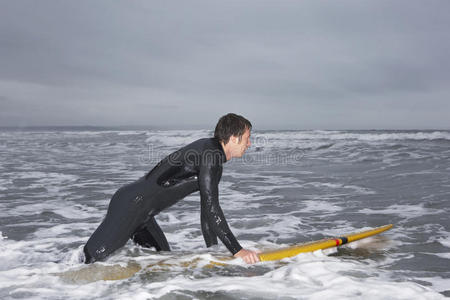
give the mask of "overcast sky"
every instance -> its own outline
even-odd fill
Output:
[[[213,128],[221,115],[232,112],[244,115],[253,123],[254,129],[450,129],[450,1],[379,1],[317,1],[260,1],[223,1],[76,1],[46,0],[32,1],[0,0],[0,126],[71,125],[145,125],[169,128]]]

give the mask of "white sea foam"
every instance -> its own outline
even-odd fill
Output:
[[[450,260],[450,252],[445,252],[447,253],[428,253],[426,254],[433,255],[437,256],[441,258],[448,259]]]
[[[58,132],[51,131],[45,132],[50,135],[60,134],[66,136],[86,136],[99,135],[103,135],[113,133],[117,133],[117,131],[111,130],[91,131],[87,130],[84,130],[80,131],[56,131]]]
[[[50,196],[62,198],[70,193],[62,191],[67,185],[76,181],[80,178],[75,175],[52,172],[26,171],[17,172],[9,173],[8,176],[10,180],[19,179],[26,179],[30,181],[25,187],[21,187],[22,190],[45,188],[47,190],[46,197]]]
[[[6,178],[8,179],[0,179],[0,191],[2,191],[7,190],[10,186],[11,188],[11,186],[13,182],[11,178]]]
[[[416,279],[430,283],[436,291],[442,292],[445,291],[450,291],[450,278],[445,278],[434,276],[436,277],[426,277],[418,278]]]
[[[322,189],[349,189],[354,191],[358,194],[368,195],[372,194],[376,194],[376,192],[368,188],[358,186],[354,185],[350,185],[339,183],[319,182],[315,182],[311,181],[304,184],[302,185],[305,186],[313,186]]]
[[[320,211],[322,213],[334,213],[343,209],[343,208],[332,203],[325,201],[309,200],[305,200],[301,203],[306,206],[300,211],[304,213],[308,212],[310,213],[312,212],[316,212]]]
[[[360,210],[359,213],[370,214],[394,214],[403,217],[407,219],[414,218],[426,215],[438,214],[442,212],[441,210],[429,208],[426,208],[419,204],[417,205],[405,205],[395,204],[382,209],[373,209],[365,208]]]
[[[99,216],[103,214],[99,209],[80,204],[76,204],[71,202],[66,202],[59,200],[48,200],[41,203],[19,205],[9,209],[8,214],[11,215],[23,216],[39,214],[45,212],[52,212],[60,215],[66,218],[73,219],[82,219],[91,217],[95,215]]]
[[[145,134],[148,132],[146,131],[117,131],[117,135],[138,135]]]
[[[294,215],[295,211],[291,213],[277,214],[267,214],[262,218],[259,216],[254,216],[242,218],[236,221],[240,226],[233,226],[233,232],[237,235],[245,235],[251,232],[251,234],[261,236],[261,238],[258,242],[283,238],[293,237],[302,231],[304,225],[301,219]]]
[[[228,190],[224,187],[220,189],[220,203],[222,207],[228,211],[239,211],[251,209],[258,209],[261,205],[260,201],[268,198],[272,199],[275,197],[263,196],[258,194],[252,193],[247,193],[243,194],[232,190]],[[273,205],[276,205],[276,201],[272,201]],[[257,188],[256,190],[261,191]]]
[[[0,241],[0,252],[5,255],[2,260],[6,259],[17,262],[0,272],[0,288],[9,290],[9,295],[18,296],[22,293],[30,293],[30,299],[59,297],[63,293],[69,293],[71,298],[86,297],[109,298],[111,289],[116,289],[115,298],[124,299],[138,295],[144,298],[158,298],[165,295],[180,295],[181,291],[201,292],[226,292],[237,297],[259,297],[263,299],[278,297],[298,297],[299,293],[310,299],[334,297],[335,298],[352,298],[377,299],[381,298],[406,299],[416,298],[440,300],[441,296],[430,289],[411,282],[396,282],[391,280],[388,272],[380,270],[374,265],[325,256],[322,251],[318,251],[283,260],[286,265],[281,267],[275,263],[269,262],[260,265],[269,267],[271,271],[249,277],[212,275],[197,278],[179,273],[184,263],[199,260],[193,268],[199,272],[213,258],[210,254],[220,252],[227,256],[227,250],[222,247],[205,249],[203,243],[199,254],[193,254],[177,256],[181,252],[159,253],[133,245],[130,242],[110,259],[105,265],[110,265],[126,261],[130,252],[135,254],[134,259],[144,266],[151,261],[165,261],[168,266],[161,271],[175,273],[162,282],[148,281],[135,276],[126,281],[126,288],[122,288],[124,281],[97,281],[80,285],[76,283],[67,283],[52,274],[68,270],[80,264],[81,246],[67,254],[63,264],[44,263],[54,259],[54,245],[83,240],[63,237],[69,232],[70,224],[54,226],[46,234],[44,229],[37,232],[38,240],[24,242],[8,241],[5,248],[4,241]],[[200,234],[191,245],[187,235],[191,230],[180,230],[168,235],[169,240],[180,241],[185,251],[203,242]],[[173,222],[180,224],[194,222],[195,217],[185,214],[163,217],[159,222],[165,226],[169,225]],[[251,274],[253,267],[246,265],[238,258],[229,263],[239,268],[247,268]],[[247,248],[260,248],[262,243],[257,244],[253,241],[243,241],[242,245]],[[295,217],[290,219],[284,216],[279,219],[287,221],[279,227],[285,228],[294,224]],[[439,291],[446,283],[434,278],[429,278]],[[139,272],[152,276],[151,270]],[[80,229],[89,224],[80,224]]]
[[[196,140],[196,139],[212,137],[212,132],[209,130],[166,130],[164,131],[151,131],[147,132],[147,136],[146,143],[157,146],[180,147],[188,144]]]
[[[434,140],[439,139],[450,140],[450,132],[444,131],[422,132],[384,132],[358,133],[339,131],[279,131],[275,132],[270,132],[258,133],[259,138],[266,138],[270,140],[342,140],[376,141],[397,140]]]
[[[70,174],[65,174],[53,172],[28,171],[26,172],[20,172],[9,174],[10,177],[14,179],[29,179],[46,180],[54,182],[63,182],[74,181],[78,179],[78,176]]]
[[[401,177],[405,177],[414,176],[418,175],[418,176],[434,174],[439,174],[440,172],[428,170],[421,170],[423,171],[410,172],[400,173],[392,175],[392,178]]]
[[[229,188],[236,184],[235,180],[238,180],[240,186],[246,186],[258,192],[265,192],[274,190],[274,189],[287,187],[290,188],[301,187],[303,181],[297,178],[290,176],[283,176],[275,174],[270,175],[260,174],[262,173],[254,174],[250,174],[234,172],[227,170],[224,176],[228,177],[232,177],[234,182],[228,182],[224,178],[221,183],[223,186],[222,190],[226,193],[230,190]],[[238,193],[241,195],[243,193]]]
[[[119,291],[117,295],[121,300],[132,296],[141,299],[148,298],[152,299],[159,298],[169,293],[173,295],[183,291],[192,291],[226,292],[243,297],[255,297],[263,299],[271,299],[275,297],[289,297],[298,298],[299,294],[309,299],[335,298],[339,299],[350,298],[378,299],[382,298],[393,299],[442,299],[441,295],[427,288],[412,282],[395,282],[378,270],[357,262],[344,261],[323,255],[321,251],[310,254],[306,254],[284,260],[290,264],[275,269],[264,274],[250,277],[234,276],[215,276],[213,281],[209,278],[191,278],[187,276],[175,276],[163,282],[151,282],[142,287],[141,283],[131,283],[131,289]],[[377,277],[364,278],[357,275],[372,273]],[[268,266],[274,264],[269,262]]]
[[[446,236],[448,237],[444,237],[437,240],[440,243],[444,246],[450,248],[450,236]]]
[[[39,239],[43,239],[43,238],[47,239],[58,238],[56,239],[67,237],[72,235],[74,230],[78,230],[81,232],[85,232],[85,236],[79,238],[83,238],[88,235],[89,232],[93,232],[96,228],[98,224],[78,222],[77,223],[57,224],[52,226],[40,228],[33,233],[33,236]]]

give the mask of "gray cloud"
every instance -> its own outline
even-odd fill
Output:
[[[45,1],[2,1],[0,14],[0,125],[124,125],[144,124],[173,127],[211,127],[222,114],[232,111],[248,116],[257,128],[450,128],[449,115],[450,44],[448,36],[450,22],[448,1],[433,1],[425,4],[421,1],[156,1]]]

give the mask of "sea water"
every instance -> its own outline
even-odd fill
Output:
[[[130,241],[106,261],[87,266],[82,263],[82,247],[104,217],[110,198],[119,187],[140,178],[167,154],[199,138],[213,136],[210,130],[140,130],[81,128],[0,129],[0,299],[13,299],[257,299],[441,299],[450,294],[450,131],[252,131],[252,145],[243,157],[225,162],[219,191],[220,203],[231,229],[244,248],[267,250],[393,223],[394,228],[378,236],[333,249],[304,254],[278,261],[247,265],[239,258],[226,265],[209,265],[210,260],[231,255],[220,241],[218,246],[206,248],[200,229],[199,192],[190,195],[156,217],[172,248],[172,252],[158,252],[137,246]]]

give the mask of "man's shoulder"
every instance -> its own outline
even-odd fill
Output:
[[[186,149],[186,150],[190,149],[199,150],[203,152],[205,150],[212,149],[216,149],[217,147],[216,142],[214,138],[200,138],[183,147],[182,149]]]
[[[201,164],[205,165],[218,165],[225,161],[225,156],[217,139],[213,138],[201,138],[189,144],[182,148],[185,155],[190,156],[195,156],[199,157]]]

